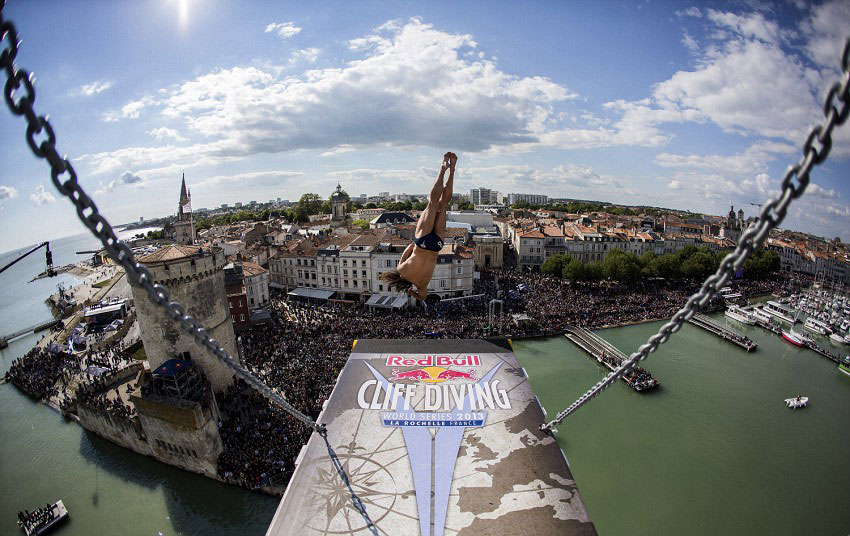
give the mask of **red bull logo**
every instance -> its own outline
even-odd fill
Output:
[[[420,369],[416,369],[407,371],[400,371],[397,369],[393,369],[393,374],[389,379],[390,381],[409,380],[421,381],[428,383],[440,383],[447,380],[460,380],[479,381],[475,371],[471,369],[466,372],[435,366],[428,366]]]
[[[388,355],[386,362],[386,366],[404,367],[411,367],[415,366],[422,367],[442,367],[446,368],[457,367],[477,367],[481,366],[480,356],[476,355],[427,355],[417,358],[401,355]]]

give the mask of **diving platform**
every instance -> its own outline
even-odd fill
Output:
[[[748,352],[755,351],[759,345],[748,337],[744,336],[713,320],[709,317],[701,313],[697,313],[688,321],[693,325],[712,333],[723,339],[744,349]]]
[[[565,456],[552,436],[538,430],[546,417],[508,340],[385,340],[357,340],[318,421],[327,426],[327,440],[315,432],[296,460],[296,469],[268,529],[267,536],[351,534],[408,535],[414,536],[528,534],[588,535],[596,533],[577,488]],[[368,519],[355,507],[356,501],[364,506]],[[342,479],[336,467],[343,468],[348,484]]]

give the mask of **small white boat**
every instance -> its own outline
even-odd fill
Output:
[[[804,324],[804,328],[820,335],[825,336],[832,332],[827,324],[813,317],[808,317]]]
[[[767,313],[779,319],[792,325],[796,323],[797,319],[793,310],[785,305],[775,301],[767,301],[763,307],[763,310]]]
[[[785,399],[786,406],[790,408],[795,409],[801,408],[807,406],[808,401],[808,397],[797,396],[799,397]]]
[[[761,308],[758,307],[753,309],[752,313],[754,318],[758,321],[766,324],[770,324],[772,316],[767,313]]]
[[[839,344],[850,344],[850,340],[847,336],[843,336],[836,332],[837,333],[832,333],[829,338],[833,342]]]
[[[754,325],[756,322],[756,318],[753,313],[742,308],[736,305],[729,306],[724,313],[728,318],[750,325]]]

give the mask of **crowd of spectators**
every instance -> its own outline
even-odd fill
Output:
[[[109,394],[112,390],[107,388],[107,384],[105,379],[99,377],[95,377],[88,383],[79,387],[75,392],[77,404],[90,409],[104,411],[114,417],[127,418],[133,417],[136,413],[132,405],[124,404],[117,387],[115,390],[114,397],[110,398]]]
[[[283,411],[269,405],[265,399],[241,380],[237,380],[223,393],[219,393],[216,398],[223,417],[219,429],[225,449],[218,457],[218,476],[250,488],[280,484],[285,485],[294,470],[294,464],[300,450],[312,433],[302,423]]]
[[[62,352],[53,352],[37,346],[21,357],[13,361],[5,376],[7,380],[12,381],[31,396],[38,399],[47,398],[54,393],[56,383],[62,375],[64,363],[70,354]]]

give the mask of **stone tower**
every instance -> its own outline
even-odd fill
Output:
[[[138,259],[151,271],[155,282],[166,286],[172,299],[179,301],[188,313],[201,323],[212,337],[232,356],[237,357],[237,348],[226,295],[224,275],[225,257],[221,248],[206,249],[185,245],[171,245]],[[172,358],[189,359],[199,365],[216,392],[223,390],[231,384],[233,374],[229,368],[211,355],[166,314],[162,308],[149,300],[144,290],[130,281],[143,343],[151,369],[155,369]]]
[[[331,227],[339,227],[345,223],[347,215],[348,196],[343,192],[340,184],[338,183],[336,190],[331,196],[332,212],[332,216]]]
[[[177,219],[173,224],[174,234],[174,238],[177,244],[188,245],[193,245],[196,237],[192,213],[191,202],[191,193],[186,189],[185,174],[183,174],[180,196],[177,215]]]

